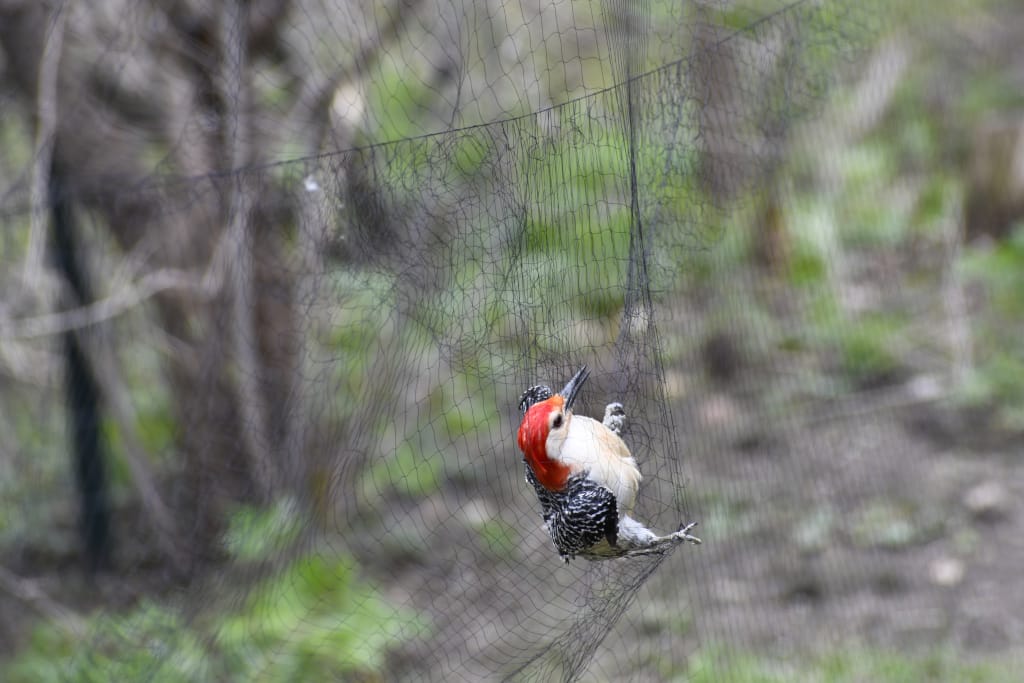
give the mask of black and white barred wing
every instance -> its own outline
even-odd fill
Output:
[[[567,560],[598,546],[614,548],[617,542],[618,520],[617,500],[610,490],[596,483],[583,473],[570,477],[562,491],[550,491],[538,482],[531,469],[526,466],[526,480],[534,489],[539,500],[546,528],[560,556]]]

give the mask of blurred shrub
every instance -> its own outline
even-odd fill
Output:
[[[26,647],[6,666],[0,666],[0,680],[16,683],[45,683],[49,681],[146,681],[167,682],[210,680],[272,681],[339,680],[349,679],[378,680],[382,678],[387,649],[423,634],[427,627],[425,621],[412,611],[391,605],[375,587],[359,578],[356,563],[346,555],[333,552],[308,553],[252,588],[240,609],[214,596],[204,613],[188,621],[174,608],[145,601],[126,613],[94,616],[85,621],[85,637],[61,623],[47,621],[36,627]],[[245,508],[234,515],[224,541],[232,556],[244,562],[271,559],[295,538],[297,516],[293,504],[284,501],[263,512]]]
[[[375,500],[382,494],[390,493],[412,498],[423,498],[436,492],[440,485],[444,463],[440,453],[423,453],[412,442],[406,441],[399,444],[395,451],[384,456],[382,460],[373,462],[363,474],[361,483],[365,500]]]
[[[906,322],[890,317],[875,315],[868,315],[848,324],[840,340],[841,362],[845,374],[858,386],[869,386],[885,382],[893,378],[899,371],[899,360],[894,350],[896,344],[895,339]]]
[[[982,310],[977,313],[972,327],[976,366],[963,392],[963,399],[969,405],[991,409],[997,427],[1014,431],[1024,430],[1024,295],[1024,225],[1019,225],[1006,241],[968,248],[962,261],[962,267],[967,278],[980,287],[984,300]]]
[[[126,614],[96,617],[86,622],[87,634],[84,638],[59,623],[47,622],[35,628],[28,644],[6,668],[0,666],[0,679],[14,683],[46,683],[50,681],[152,681],[156,683],[203,680],[209,679],[209,654],[204,648],[196,632],[186,627],[181,618],[172,611],[149,602],[144,602]]]
[[[296,538],[299,532],[298,524],[300,520],[296,501],[291,498],[285,498],[275,502],[267,511],[246,506],[233,514],[224,537],[224,544],[231,557],[242,562],[252,562],[272,557],[278,551]]]
[[[355,563],[345,557],[331,558],[325,555],[309,555],[293,563],[287,571],[267,581],[251,593],[243,610],[222,620],[217,629],[216,647],[222,666],[232,680],[260,681],[309,680],[340,680],[347,676],[381,674],[388,647],[422,635],[426,624],[411,611],[391,606],[373,586],[357,580]]]
[[[1019,679],[1013,661],[970,662],[957,655],[940,650],[922,654],[899,653],[880,649],[866,649],[855,646],[806,658],[801,663],[784,662],[751,654],[712,648],[708,648],[692,658],[686,672],[670,679],[690,683],[708,683],[722,681],[734,683],[856,683],[867,681],[878,683],[915,683],[920,681],[972,683],[1008,683]]]

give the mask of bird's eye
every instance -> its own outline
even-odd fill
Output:
[[[554,419],[552,423],[552,428],[557,429],[562,426],[564,419],[562,414],[557,414]]]

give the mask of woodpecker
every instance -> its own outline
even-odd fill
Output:
[[[631,516],[642,477],[636,462],[620,435],[625,426],[625,412],[621,403],[611,403],[606,408],[603,423],[582,415],[576,415],[570,410],[590,372],[584,365],[557,395],[545,385],[532,386],[521,396],[519,407],[523,415],[517,437],[526,465],[526,480],[537,494],[546,528],[559,555],[566,563],[577,555],[592,560],[658,554],[681,542],[701,543],[700,539],[688,533],[697,523],[682,526],[674,533],[660,537]]]

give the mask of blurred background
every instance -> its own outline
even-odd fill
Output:
[[[605,680],[670,681],[1018,681],[1024,635],[1024,342],[1024,6],[1008,0],[957,2],[563,0],[69,1],[0,0],[0,678],[5,681]],[[622,400],[631,419],[626,438],[645,473],[637,514],[664,533],[693,518],[705,544],[654,558],[563,565],[548,541],[515,441],[518,395],[534,383],[562,384],[584,362],[594,369],[579,410],[598,417],[607,401]]]

